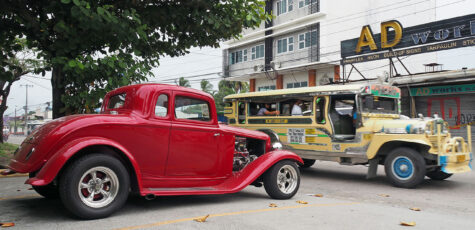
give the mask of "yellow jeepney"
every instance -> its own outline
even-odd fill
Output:
[[[229,125],[262,131],[269,135],[273,143],[296,153],[303,158],[305,163],[302,167],[311,167],[317,160],[332,161],[348,165],[369,165],[367,178],[375,177],[378,164],[384,165],[386,174],[392,184],[396,186],[409,188],[418,185],[427,176],[435,180],[443,180],[455,173],[467,172],[471,170],[472,155],[470,126],[467,126],[468,138],[467,142],[461,137],[451,137],[447,124],[439,117],[421,117],[412,119],[400,114],[400,88],[381,84],[350,84],[348,85],[334,85],[254,92],[231,95],[225,97],[226,106],[224,112],[228,119]]]

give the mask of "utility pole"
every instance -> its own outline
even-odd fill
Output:
[[[27,129],[28,113],[28,89],[29,87],[33,87],[33,85],[26,84],[24,85],[19,85],[22,87],[24,86],[26,89],[26,93],[25,110],[25,120],[24,131],[24,135],[28,136],[27,135]]]

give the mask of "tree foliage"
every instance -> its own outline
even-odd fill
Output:
[[[214,96],[217,112],[222,112],[223,111],[225,106],[224,101],[224,97],[228,95],[247,92],[249,91],[249,87],[247,82],[233,81],[221,80],[218,85],[218,91]]]
[[[178,80],[177,85],[185,87],[191,87],[191,85],[189,81],[190,80],[185,79],[184,77],[180,77]]]
[[[210,80],[203,79],[205,80],[201,80],[200,84],[201,90],[208,93],[212,95],[214,95],[213,85],[208,81]]]
[[[1,47],[0,58],[0,115],[2,119],[7,108],[7,102],[10,92],[12,84],[23,76],[29,73],[34,73],[39,71],[44,67],[44,63],[40,60],[36,59],[34,50],[30,50],[26,45],[26,40],[10,36],[6,31],[0,31],[0,43]],[[3,118],[0,122],[0,127],[3,127]],[[0,141],[3,144],[3,137]]]
[[[3,0],[0,9],[0,30],[8,32],[7,37],[25,37],[29,46],[37,49],[40,57],[48,63],[47,71],[51,66],[52,74],[53,100],[53,118],[65,115],[67,104],[73,112],[82,104],[93,106],[107,89],[134,82],[144,80],[151,69],[159,64],[159,58],[164,55],[177,56],[187,53],[190,47],[219,46],[219,41],[239,36],[243,28],[254,28],[268,18],[263,8],[265,2],[257,0],[191,0],[161,1],[157,0],[143,1],[128,1],[122,0],[112,1],[74,0],[51,1],[47,0]]]

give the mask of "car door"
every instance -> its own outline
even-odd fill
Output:
[[[218,147],[220,134],[217,121],[215,120],[216,116],[211,109],[213,101],[204,96],[196,94],[175,91],[173,105],[174,118],[172,124],[166,172],[166,176],[177,177],[208,178],[215,177],[220,170],[220,156],[218,153]]]
[[[154,107],[151,108],[150,121],[147,125],[141,125],[135,129],[138,130],[133,134],[136,136],[140,135],[139,142],[133,144],[138,148],[144,149],[143,155],[140,159],[143,172],[144,179],[152,181],[165,175],[166,163],[169,151],[169,141],[171,126],[171,118],[173,114],[170,103],[171,97],[171,91],[167,90],[161,90],[154,95],[152,101]]]

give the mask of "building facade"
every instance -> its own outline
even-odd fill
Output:
[[[402,1],[360,1],[342,0],[338,1],[320,0],[267,0],[265,9],[267,13],[274,15],[272,20],[261,24],[257,29],[243,31],[241,39],[226,41],[226,47],[223,51],[223,72],[226,79],[236,81],[249,81],[251,91],[257,91],[322,85],[342,80],[343,69],[340,65],[340,41],[360,36],[361,26],[370,25],[375,35],[380,31],[379,27],[381,22],[396,19],[406,27],[436,20],[436,12],[438,8],[437,0],[419,1],[406,0]],[[437,62],[437,53],[429,53],[419,55],[404,57],[404,65],[413,73],[425,71],[424,64]],[[355,65],[362,75],[372,78],[386,74],[389,70],[388,60],[379,60]],[[361,78],[354,71],[350,78]],[[351,66],[346,66],[347,74]]]

